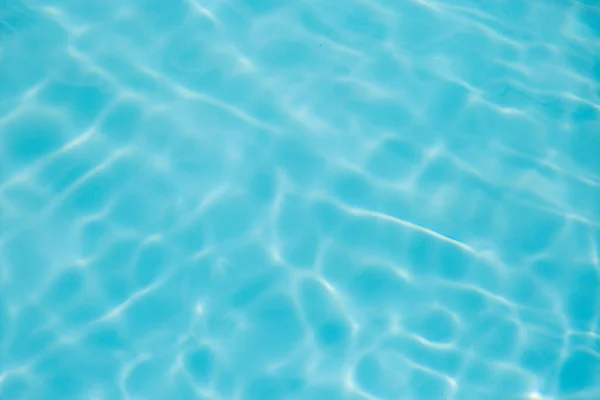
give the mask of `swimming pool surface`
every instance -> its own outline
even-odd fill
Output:
[[[598,400],[600,389],[600,2],[591,0],[0,0],[0,400],[222,399],[227,400]]]

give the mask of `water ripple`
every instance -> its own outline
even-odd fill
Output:
[[[599,9],[593,1],[471,1],[212,0],[79,2],[72,0],[0,2],[0,330],[0,399],[385,399],[597,399],[600,364],[600,163],[597,154],[600,125]]]

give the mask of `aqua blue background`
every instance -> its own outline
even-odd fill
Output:
[[[341,399],[578,400],[600,398],[600,11],[597,1],[555,0],[381,0],[359,1],[325,0],[5,0],[0,2],[0,400],[143,399],[337,400]]]

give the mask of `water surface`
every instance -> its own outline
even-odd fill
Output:
[[[598,399],[600,392],[600,6],[593,0],[363,0],[6,0],[0,1],[0,400],[139,399],[346,400],[517,400]]]

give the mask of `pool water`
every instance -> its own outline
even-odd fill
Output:
[[[0,400],[138,399],[335,400],[551,400],[600,399],[600,2],[589,0],[1,0],[0,5]]]

